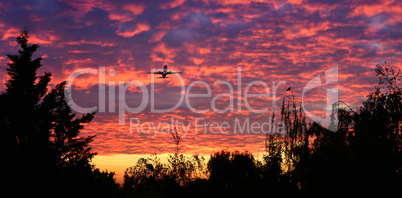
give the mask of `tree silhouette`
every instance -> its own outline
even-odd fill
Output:
[[[338,193],[361,193],[386,192],[390,193],[395,192],[401,185],[401,174],[399,173],[402,167],[402,152],[401,135],[402,114],[401,110],[402,106],[402,100],[400,88],[396,85],[399,77],[399,71],[394,70],[390,65],[376,65],[375,73],[380,82],[375,87],[375,91],[369,94],[363,104],[357,111],[353,111],[350,107],[342,102],[337,102],[332,106],[337,109],[336,111],[339,123],[337,132],[332,132],[315,123],[308,129],[308,133],[313,139],[313,143],[308,152],[297,165],[294,173],[297,177],[298,181],[301,185],[300,192],[317,193],[329,192]]]
[[[64,92],[65,82],[62,82],[56,86],[56,88],[44,98],[44,102],[40,105],[44,109],[48,110],[54,122],[54,126],[50,136],[52,150],[56,152],[56,165],[61,168],[64,168],[70,166],[76,166],[81,167],[88,166],[91,159],[96,153],[92,152],[89,143],[93,141],[94,136],[80,137],[78,136],[81,129],[83,129],[83,124],[88,123],[93,119],[95,112],[85,114],[80,118],[74,118],[76,117],[67,103]],[[50,107],[49,103],[55,106],[54,107]]]
[[[375,71],[378,78],[379,82],[374,91],[367,96],[367,100],[363,102],[363,106],[358,111],[358,116],[355,116],[353,129],[354,134],[351,138],[351,143],[350,148],[352,149],[353,159],[356,163],[356,176],[361,178],[358,187],[362,189],[381,189],[388,190],[402,184],[400,180],[401,177],[400,170],[402,170],[402,136],[401,132],[402,116],[402,95],[401,90],[397,84],[399,77],[399,71],[394,70],[391,66],[384,63],[384,65],[377,65]]]
[[[10,78],[6,84],[6,92],[0,95],[0,145],[0,161],[0,174],[2,178],[11,189],[17,188],[33,188],[32,193],[49,192],[49,188],[65,190],[71,187],[71,181],[78,181],[82,178],[93,178],[92,167],[89,163],[91,159],[96,153],[92,152],[89,144],[95,136],[79,137],[80,130],[93,119],[95,112],[84,114],[81,118],[77,118],[67,103],[64,92],[65,81],[61,83],[48,93],[48,84],[51,79],[51,74],[46,72],[38,77],[37,71],[41,66],[41,58],[31,59],[38,48],[37,44],[28,45],[28,30],[24,29],[16,40],[21,48],[16,55],[6,55],[10,60],[7,71]],[[45,185],[37,181],[45,181]],[[82,175],[78,173],[87,173]]]
[[[50,152],[50,143],[48,140],[50,133],[50,125],[45,125],[41,124],[38,108],[39,102],[47,92],[47,86],[50,80],[50,73],[46,73],[41,76],[37,77],[37,71],[40,67],[41,58],[37,58],[32,61],[32,56],[39,46],[35,44],[28,46],[28,32],[25,28],[16,40],[21,49],[17,55],[12,55],[8,54],[7,56],[11,61],[8,65],[8,74],[10,78],[6,84],[6,92],[1,95],[1,101],[2,117],[0,126],[2,136],[1,140],[2,156],[2,174],[11,182],[16,177],[12,174],[19,173],[28,178],[32,178],[32,172],[22,167],[28,165],[39,172],[47,170],[52,164],[53,159],[47,156],[52,156]],[[29,182],[33,181],[22,180]]]
[[[141,196],[148,197],[156,196],[159,197],[176,197],[194,195],[191,193],[186,195],[189,191],[185,189],[191,189],[194,191],[200,190],[199,186],[205,185],[204,158],[201,156],[195,155],[188,157],[179,153],[180,149],[179,142],[180,144],[180,135],[175,127],[173,133],[172,129],[170,132],[174,141],[176,146],[174,154],[168,156],[168,163],[162,163],[159,157],[155,154],[147,158],[140,158],[135,165],[126,169],[124,176],[123,191],[126,196],[131,197]]]
[[[124,176],[124,180],[123,189],[125,193],[129,197],[136,197],[140,196],[151,197],[173,197],[179,193],[179,185],[169,172],[168,164],[161,163],[159,158],[155,155],[152,156],[147,158],[143,158],[139,159],[136,165],[127,169]]]
[[[242,153],[237,151],[232,153],[224,150],[214,153],[211,157],[208,163],[208,170],[210,174],[209,182],[208,180],[211,195],[215,197],[228,196],[255,196],[258,194],[260,179],[260,174],[258,165],[251,153],[245,152]]]
[[[286,192],[313,193],[319,194],[324,192],[341,193],[384,192],[395,192],[402,183],[401,173],[402,167],[402,135],[401,131],[402,117],[402,102],[401,91],[397,84],[399,77],[399,72],[386,64],[376,66],[375,72],[379,82],[374,91],[368,95],[362,106],[356,112],[342,101],[334,102],[331,120],[338,119],[337,132],[331,132],[317,123],[308,123],[301,108],[297,104],[293,94],[284,98],[281,110],[281,119],[286,127],[285,134],[267,134],[266,149],[267,153],[264,158],[263,173],[262,171],[263,181],[267,182],[276,189],[286,189]]]

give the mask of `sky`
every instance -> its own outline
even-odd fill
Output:
[[[92,122],[82,131],[81,135],[97,135],[91,145],[98,154],[94,161],[98,167],[118,172],[119,181],[125,168],[135,164],[137,157],[153,153],[160,154],[174,153],[176,145],[169,131],[175,127],[180,137],[181,153],[208,155],[221,149],[249,151],[257,155],[263,152],[265,136],[274,125],[280,133],[280,118],[273,125],[270,121],[273,111],[279,117],[279,109],[283,99],[289,99],[292,93],[296,102],[303,103],[304,109],[317,119],[324,119],[328,108],[328,98],[336,96],[333,101],[343,101],[356,110],[377,83],[374,71],[375,65],[386,62],[397,68],[402,68],[402,2],[397,0],[383,1],[362,0],[352,1],[315,0],[241,1],[184,0],[152,1],[120,1],[70,0],[48,1],[31,0],[11,1],[5,0],[0,2],[0,91],[5,91],[7,54],[16,54],[18,49],[15,39],[25,26],[30,30],[30,43],[38,43],[40,47],[34,56],[43,58],[39,73],[52,72],[52,79],[49,88],[67,79],[71,79],[71,98],[77,107],[90,109],[96,107],[100,109]],[[163,65],[168,65],[168,70],[183,72],[166,79],[157,78],[147,72],[162,70]],[[79,108],[72,108],[80,114]],[[290,86],[292,91],[285,91]]]

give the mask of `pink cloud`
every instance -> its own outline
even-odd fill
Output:
[[[173,60],[176,56],[176,50],[173,48],[168,47],[165,43],[161,42],[162,43],[158,43],[152,50],[153,53],[151,55],[152,60],[156,62],[162,62],[171,63],[175,62]]]
[[[123,6],[123,10],[125,10],[129,11],[133,14],[135,15],[139,15],[142,14],[145,8],[146,7],[142,4],[127,4]]]
[[[135,36],[137,34],[150,30],[151,27],[146,23],[137,23],[136,27],[134,29],[128,28],[122,31],[120,27],[117,31],[116,29],[116,34],[123,37],[127,37],[126,38]]]
[[[161,9],[165,9],[174,8],[179,6],[183,4],[186,0],[171,0],[171,1],[164,3],[159,6]]]
[[[118,21],[122,23],[133,20],[133,18],[127,13],[116,12],[112,12],[108,14],[110,15],[108,16],[110,20],[114,20]]]
[[[4,34],[3,32],[2,40],[6,40],[11,37],[11,38],[15,38],[16,37],[20,34],[21,30],[17,28],[10,28],[6,30],[5,30]]]
[[[70,59],[66,62],[64,63],[67,64],[72,64],[87,63],[93,63],[93,60],[90,58],[86,58],[88,59],[80,60]]]
[[[164,36],[165,36],[168,31],[164,30],[159,30],[161,31],[157,31],[156,34],[155,32],[151,38],[148,42],[152,43],[159,42],[161,41]]]

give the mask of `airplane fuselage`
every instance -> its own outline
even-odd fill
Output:
[[[165,77],[166,79],[166,77],[168,73],[167,69],[167,65],[164,65],[162,75],[163,80]]]

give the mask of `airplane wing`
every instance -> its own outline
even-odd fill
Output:
[[[166,74],[181,74],[183,72],[172,72],[170,71]]]
[[[162,72],[160,71],[156,72],[147,72],[147,74],[162,74]]]

